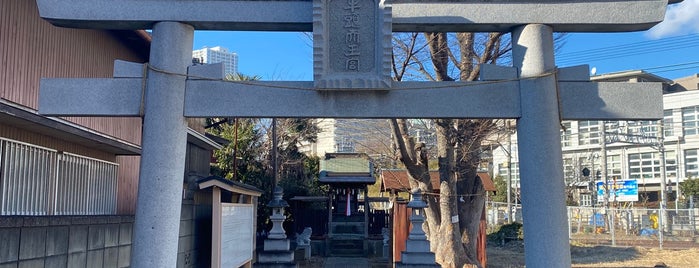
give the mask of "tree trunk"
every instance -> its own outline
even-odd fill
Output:
[[[408,135],[408,129],[405,120],[395,118],[392,122],[395,143],[399,151],[399,158],[406,167],[411,178],[416,180],[410,184],[413,189],[420,188],[425,195],[428,206],[425,210],[426,221],[424,227],[437,261],[442,267],[481,267],[477,256],[477,241],[481,217],[485,203],[485,195],[482,183],[477,177],[477,170],[480,159],[481,142],[494,128],[493,120],[443,119],[436,119],[437,157],[439,168],[439,193],[435,194],[430,181],[426,155],[420,151],[423,147],[415,143],[414,139]],[[449,75],[450,57],[460,72],[458,78],[463,81],[469,81],[478,78],[479,68],[478,63],[492,63],[510,48],[499,49],[501,33],[490,34],[481,55],[477,55],[474,33],[460,33],[456,35],[459,47],[458,61],[453,55],[449,46],[448,35],[444,33],[424,33],[434,76],[424,75],[437,81],[454,81]],[[419,51],[419,46],[414,46],[415,35],[411,42],[404,42],[406,49],[404,59],[401,66],[403,70],[412,64],[406,60],[413,59],[414,51]],[[425,73],[428,68],[423,68],[422,63],[417,61],[418,71]],[[397,77],[401,79],[404,72],[394,68]]]

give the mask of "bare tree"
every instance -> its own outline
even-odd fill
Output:
[[[428,205],[424,212],[427,218],[425,226],[432,249],[436,254],[437,262],[444,267],[480,267],[476,251],[476,242],[482,210],[485,201],[482,183],[476,176],[482,150],[482,143],[497,127],[496,120],[478,119],[435,119],[437,145],[436,156],[440,173],[439,193],[426,198]],[[510,51],[510,42],[506,40],[509,36],[499,33],[458,33],[454,34],[440,33],[409,33],[395,36],[394,41],[393,72],[396,80],[421,78],[436,81],[472,81],[478,77],[480,69],[479,64],[488,63],[495,63]],[[430,182],[428,157],[423,143],[417,142],[415,138],[409,134],[407,119],[392,119],[391,124],[395,144],[398,149],[398,159],[404,164],[411,178],[411,188],[421,188],[423,193],[437,193]]]

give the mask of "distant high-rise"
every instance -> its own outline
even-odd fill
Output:
[[[193,58],[200,63],[223,63],[225,72],[225,74],[234,74],[238,72],[237,68],[238,66],[238,58],[237,53],[229,52],[228,49],[218,46],[209,48],[205,47],[201,49],[193,51]]]

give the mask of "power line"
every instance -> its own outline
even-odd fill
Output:
[[[676,44],[684,44],[699,41],[699,34],[691,34],[682,36],[672,37],[655,40],[645,41],[638,42],[599,48],[590,49],[568,52],[564,52],[557,55],[560,58],[564,60],[570,58],[583,57],[598,54],[613,54],[619,51],[626,51],[634,49],[640,49],[671,45]]]
[[[557,62],[562,63],[571,63],[581,61],[605,60],[644,54],[656,53],[693,47],[699,47],[699,34],[691,34],[682,36],[626,44],[600,48],[583,50],[571,52],[561,53],[557,55]]]

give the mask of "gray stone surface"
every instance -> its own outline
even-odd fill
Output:
[[[260,252],[258,255],[258,263],[293,263],[294,261],[294,252],[292,251],[263,251],[265,252]]]
[[[43,258],[38,259],[24,260],[18,262],[18,268],[29,268],[44,267],[45,263]]]
[[[541,23],[553,26],[555,31],[581,32],[638,31],[648,29],[664,18],[667,0],[625,1],[563,1],[559,3],[548,1],[543,5],[537,1],[508,1],[500,0],[496,5],[488,1],[464,1],[457,3],[411,3],[398,0],[393,3],[393,30],[406,32],[433,31],[467,32],[510,31],[514,26],[532,23]],[[179,21],[193,25],[198,30],[289,30],[311,32],[312,14],[311,1],[170,1],[166,6],[159,1],[122,0],[118,5],[109,0],[68,0],[62,1],[38,0],[40,16],[57,25],[78,28],[94,28],[145,29],[160,21]],[[219,12],[222,10],[243,10],[256,12]],[[190,12],[196,8],[197,12]]]
[[[559,82],[560,89],[562,117],[566,120],[621,120],[625,119],[632,120],[656,120],[663,117],[662,90],[662,83],[649,83],[590,82]]]
[[[52,227],[48,230],[46,240],[46,255],[48,256],[59,255],[68,253],[69,235],[70,227],[66,226],[58,226],[56,227]]]
[[[22,217],[10,216],[2,216],[4,217],[0,217],[0,228],[4,228],[19,227],[23,226],[23,219]]]
[[[194,218],[194,212],[195,206],[193,205],[183,205],[181,211],[181,220],[190,220]]]
[[[209,81],[187,81],[185,117],[209,117],[214,114],[222,116],[259,117],[272,117],[373,118],[435,118],[439,117],[500,118],[519,118],[519,96],[517,82],[510,82],[494,84],[485,84],[477,82],[403,82],[394,84],[391,91],[329,91],[319,92],[299,89],[312,89],[313,82],[256,82],[243,87],[235,84]],[[214,99],[209,96],[219,96]]]
[[[324,268],[345,268],[366,267],[371,267],[367,258],[357,258],[337,257],[329,257],[325,259]]]
[[[103,225],[91,225],[88,229],[88,245],[87,249],[90,250],[104,248],[105,244],[105,230],[107,228]]]
[[[87,267],[102,267],[104,262],[104,254],[105,250],[103,249],[100,249],[96,250],[91,250],[87,252],[87,256],[86,260],[87,264]]]
[[[364,1],[360,2],[344,1],[313,0],[313,19],[314,83],[315,89],[354,89],[358,90],[390,88],[392,80],[391,75],[392,36],[391,25],[391,8],[382,1]]]
[[[19,253],[19,259],[22,260],[37,258],[45,256],[46,252],[46,247],[47,227],[29,227],[27,228],[22,228],[21,233]]]
[[[184,114],[190,117],[244,116],[251,117],[299,117],[332,118],[366,117],[377,118],[465,117],[472,118],[517,118],[521,116],[519,105],[519,94],[515,82],[505,82],[494,84],[451,82],[455,87],[445,87],[445,83],[415,82],[405,82],[394,86],[391,92],[326,92],[302,91],[294,88],[312,88],[312,82],[257,82],[253,85],[241,86],[237,84],[208,81],[189,81]],[[662,105],[657,99],[662,93],[662,85],[658,83],[627,83],[624,89],[615,88],[619,83],[601,82],[597,83],[561,81],[560,86],[563,120],[646,120],[658,117],[658,107]],[[52,115],[73,116],[73,110],[63,110],[71,105],[56,102],[50,110]],[[105,104],[83,112],[84,115],[108,114],[112,104]],[[140,103],[140,97],[133,96],[132,103]],[[72,93],[64,92],[62,95],[69,99]],[[436,86],[441,94],[434,96]],[[500,76],[492,76],[488,79],[498,78]],[[219,98],[209,98],[216,94]],[[630,100],[635,105],[628,105]]]
[[[68,254],[65,254],[61,255],[49,256],[45,258],[45,267],[50,268],[66,268],[67,266]]]
[[[13,262],[11,263],[0,263],[0,268],[17,268],[17,262]]]
[[[132,232],[133,224],[131,223],[121,223],[119,229],[120,227],[119,236],[119,245],[130,245],[132,242]]]
[[[114,268],[118,267],[119,255],[119,248],[117,247],[110,247],[104,249],[104,253],[103,268],[109,268],[114,267]]]
[[[430,252],[430,246],[429,241],[425,240],[410,240],[410,239],[406,241],[406,251],[409,252]]]
[[[48,226],[49,224],[49,218],[47,217],[42,217],[24,216],[23,219],[23,226],[26,227],[33,227]]]
[[[520,167],[522,200],[524,221],[538,223],[524,225],[524,232],[527,236],[525,243],[525,261],[527,267],[570,267],[571,263],[565,200],[565,186],[563,180],[556,179],[563,177],[562,151],[560,143],[559,106],[556,90],[556,81],[554,76],[545,76],[537,79],[528,79],[520,81],[522,109],[522,116],[517,122],[517,134],[520,159]],[[513,49],[513,66],[520,68],[520,77],[535,77],[549,72],[555,68],[553,49],[553,33],[551,27],[544,25],[526,25],[515,29],[512,35]]]
[[[131,246],[120,246],[119,248],[118,255],[119,253],[118,260],[118,267],[129,267],[130,265],[131,250]]]
[[[107,247],[111,247],[118,246],[119,244],[119,236],[120,228],[119,224],[111,224],[104,226],[104,246]]]
[[[70,229],[69,243],[68,247],[69,249],[69,253],[78,252],[87,250],[88,232],[88,225],[78,225],[76,226],[71,226]]]
[[[435,260],[435,256],[434,253],[430,252],[402,252],[401,255],[401,263],[406,264],[415,264],[428,265],[432,265],[436,264]]]
[[[115,60],[114,63],[113,73],[113,77],[118,78],[139,78],[143,77],[144,73],[144,64],[132,62],[121,60]]]
[[[193,248],[194,242],[192,237],[190,236],[185,236],[183,237],[179,237],[178,242],[178,251],[176,252],[180,253],[189,251]]]
[[[187,72],[190,76],[189,80],[190,79],[223,79],[225,76],[224,65],[221,63],[209,63],[205,64],[192,66],[187,66]]]
[[[19,254],[20,232],[20,228],[0,228],[0,241],[2,241],[2,246],[0,246],[0,263],[6,262],[15,261],[19,259]]]
[[[179,235],[182,236],[191,236],[193,232],[193,227],[194,221],[190,220],[181,220],[180,223]]]
[[[264,243],[263,247],[265,251],[286,251],[290,250],[290,240],[286,239],[267,239],[262,243]]]
[[[140,101],[142,93],[142,80],[139,78],[128,78],[106,79],[95,78],[87,79],[65,79],[43,78],[41,81],[41,89],[39,99],[39,112],[44,115],[70,114],[77,115],[87,112],[94,115],[125,116],[138,116],[140,111]],[[70,94],[73,98],[65,98],[63,94]],[[102,103],[113,103],[106,107],[102,107]]]
[[[148,74],[145,110],[146,114],[143,124],[141,167],[134,232],[135,239],[132,248],[131,265],[135,267],[175,267],[177,262],[179,227],[182,199],[182,178],[185,166],[187,123],[183,116],[185,83],[185,77],[170,75],[150,70]],[[185,73],[187,66],[191,65],[193,34],[194,30],[190,25],[174,22],[160,22],[155,24],[152,33],[150,64],[159,69],[174,73]]]
[[[68,267],[75,268],[80,268],[87,267],[87,252],[82,251],[84,252],[80,252],[70,253],[68,255]]]
[[[49,218],[49,225],[54,226],[66,225],[70,225],[71,221],[71,217],[67,216],[52,216],[50,217]]]

